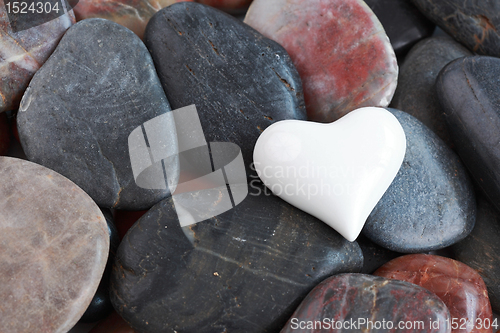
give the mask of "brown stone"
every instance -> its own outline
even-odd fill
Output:
[[[196,0],[196,2],[211,6],[219,9],[231,12],[244,10],[245,9],[251,4],[252,0]]]
[[[419,285],[434,293],[448,306],[452,319],[450,326],[453,332],[491,332],[491,327],[486,323],[492,323],[492,311],[485,284],[477,272],[468,266],[456,260],[433,255],[416,254],[399,257],[387,263],[377,270],[374,275],[405,281]]]
[[[96,291],[105,267],[109,249],[109,233],[104,217],[98,207],[86,193],[69,180],[53,171],[34,163],[9,157],[0,157],[0,298],[2,302],[0,309],[0,332],[28,332],[33,333],[66,332],[75,324],[85,311]]]
[[[388,107],[396,88],[398,70],[397,61],[393,49],[381,24],[375,15],[362,0],[255,0],[250,7],[244,21],[267,37],[280,43],[290,55],[301,77],[308,117],[311,121],[332,122],[358,107],[372,106]]]
[[[54,50],[63,34],[76,21],[72,10],[68,13],[48,22],[32,28],[25,30],[14,32],[11,28],[4,4],[4,0],[0,0],[0,112],[17,109],[22,96],[35,72],[37,71]]]

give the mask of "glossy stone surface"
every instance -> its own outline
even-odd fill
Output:
[[[10,143],[10,127],[8,121],[7,115],[4,113],[0,113],[0,156],[5,155],[6,155],[9,149]]]
[[[395,329],[400,322],[410,322],[423,321],[419,329],[410,330],[406,332],[450,332],[446,328],[445,322],[449,317],[449,312],[445,305],[437,296],[421,287],[411,283],[362,274],[342,274],[326,279],[311,291],[297,309],[281,332],[288,333],[300,331],[301,333],[326,332],[340,331],[327,326],[316,329],[307,327],[307,322],[322,321],[326,318],[330,320],[329,324],[343,321],[350,326],[342,331],[365,332],[390,332],[390,321]],[[294,326],[304,321],[304,329]],[[360,317],[365,319],[365,324],[358,325]],[[431,327],[430,322],[437,322],[436,329]],[[368,320],[372,321],[371,328],[366,324]],[[357,326],[351,326],[353,321]]]
[[[396,258],[402,255],[401,253],[395,252],[384,248],[380,246],[373,242],[368,238],[362,234],[356,239],[356,241],[362,250],[364,260],[363,267],[360,273],[371,274],[383,265],[391,260]]]
[[[444,68],[440,73],[436,82],[437,93],[445,114],[445,118],[457,152],[479,186],[495,206],[500,210],[500,147],[498,143],[500,139],[500,93],[497,82],[500,75],[500,59],[491,57],[475,56],[455,60]]]
[[[400,73],[398,81],[398,85],[391,105],[395,108],[405,111],[418,119],[438,135],[449,147],[453,146],[451,138],[444,119],[444,113],[438,99],[435,87],[435,82],[440,70],[450,62],[458,58],[471,55],[473,54],[460,44],[449,37],[443,36],[438,36],[424,40],[415,45],[406,57],[404,62],[400,69]]]
[[[237,144],[241,149],[248,174],[252,172],[251,168],[253,148],[258,137],[266,127],[277,121],[285,119],[306,119],[300,78],[285,50],[276,43],[265,38],[254,30],[231,16],[213,8],[194,3],[179,3],[164,9],[152,18],[147,28],[145,42],[151,53],[162,84],[173,109],[196,104],[199,116],[207,142],[231,142]]]
[[[88,333],[136,333],[116,312],[112,312],[106,319],[102,321]]]
[[[119,247],[112,276],[112,300],[115,308],[133,328],[141,332],[177,331],[182,332],[275,332],[283,326],[295,308],[311,289],[328,276],[341,272],[359,271],[363,265],[362,253],[357,243],[348,242],[332,229],[318,220],[286,203],[277,197],[264,195],[263,188],[258,196],[250,195],[234,209],[208,220],[186,227],[181,228],[171,198],[167,199],[156,205],[129,230]],[[214,197],[221,192],[214,191]]]
[[[394,181],[374,209],[366,222],[363,233],[374,242],[384,247],[397,252],[412,253],[436,250],[449,246],[463,239],[471,232],[475,221],[476,207],[474,191],[465,169],[457,155],[447,147],[441,139],[418,120],[410,115],[399,110],[389,109],[397,118],[405,131],[407,143],[406,152],[402,165]]]
[[[109,285],[110,275],[115,256],[120,240],[117,229],[113,221],[113,217],[110,210],[106,209],[102,211],[106,221],[110,238],[110,245],[108,258],[105,270],[98,288],[88,308],[80,319],[80,322],[90,323],[99,321],[107,317],[113,310],[109,294]]]
[[[388,37],[395,52],[398,57],[403,56],[408,52],[413,45],[423,38],[430,37],[435,29],[435,25],[429,20],[408,0],[365,0],[366,3],[374,13],[380,21]]]
[[[426,16],[437,24],[443,30],[474,52],[480,54],[494,56],[500,56],[500,36],[497,31],[500,26],[500,3],[496,1],[470,1],[450,0],[446,1],[426,0],[411,0]]]
[[[52,56],[36,74],[23,98],[17,118],[20,139],[27,157],[31,160],[46,166],[68,177],[88,193],[100,206],[131,209],[147,209],[169,194],[169,190],[151,190],[140,188],[135,184],[129,154],[128,137],[133,130],[147,121],[170,110],[169,104],[162,89],[149,53],[139,38],[129,30],[111,21],[100,19],[89,19],[77,23],[66,33]],[[165,124],[164,131],[157,133],[174,155],[177,151],[175,124]]]
[[[471,234],[466,238],[452,247],[455,258],[476,270],[482,277],[487,287],[492,308],[496,312],[500,312],[500,265],[498,265],[500,258],[500,244],[497,239],[500,239],[500,215],[489,202],[479,195],[478,200],[478,207],[476,224]]]
[[[39,26],[13,33],[6,11],[4,0],[0,0],[0,113],[5,111],[17,109],[22,96],[34,74],[47,59],[56,47],[64,32],[76,21],[72,10],[66,14]]]
[[[78,4],[74,9],[75,15],[78,21],[90,18],[101,18],[110,20],[120,24],[131,30],[141,38],[143,37],[146,26],[152,16],[161,9],[177,2],[192,1],[194,0],[79,0]]]
[[[105,220],[100,210],[90,197],[72,182],[53,171],[31,162],[8,157],[0,157],[0,272],[0,298],[2,302],[0,309],[0,332],[66,332],[78,321],[91,301],[103,273],[108,255],[109,243],[109,236]]]
[[[287,50],[299,72],[303,83],[308,119],[325,123],[335,121],[350,111],[364,106],[388,106],[396,88],[398,71],[397,61],[394,52],[381,24],[366,4],[360,0],[255,0],[246,15],[245,22],[266,36],[278,42]]]
[[[374,275],[405,281],[419,285],[436,294],[445,303],[449,310],[452,318],[456,318],[459,327],[452,332],[491,332],[491,328],[486,328],[481,325],[487,321],[492,322],[492,312],[485,283],[476,271],[470,267],[458,261],[440,256],[420,254],[399,257],[387,263],[375,272]],[[475,253],[482,256],[483,254]]]

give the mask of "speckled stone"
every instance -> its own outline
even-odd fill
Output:
[[[491,332],[491,328],[483,324],[492,322],[492,311],[485,283],[476,271],[463,263],[452,259],[434,255],[416,254],[399,257],[387,263],[375,272],[374,275],[400,280],[416,284],[436,294],[445,304],[450,312],[451,318],[455,318],[458,325],[452,332],[482,333]],[[483,256],[479,252],[475,255]]]
[[[393,182],[368,218],[363,231],[365,235],[377,244],[397,252],[410,253],[423,252],[440,249],[451,245],[463,239],[471,232],[475,222],[476,206],[473,188],[465,169],[457,155],[447,147],[441,139],[413,116],[395,109],[388,109],[396,116],[405,131],[407,143],[406,153],[401,167]]]
[[[451,36],[466,46],[472,51],[479,54],[495,56],[500,56],[500,36],[497,31],[500,27],[500,2],[492,0],[481,1],[439,0],[411,0],[425,15]]]
[[[360,273],[371,274],[376,270],[386,263],[402,255],[401,253],[395,252],[382,247],[373,242],[363,234],[360,234],[356,240],[362,250],[364,259],[363,263],[363,267]]]
[[[96,291],[105,267],[109,248],[109,235],[105,220],[100,210],[90,197],[72,182],[53,171],[31,162],[8,157],[0,157],[0,272],[0,298],[2,302],[0,309],[0,332],[39,332],[43,333],[66,332],[75,324],[85,311]]]
[[[410,50],[413,45],[423,38],[430,37],[434,31],[435,25],[429,20],[408,0],[365,0],[366,4],[371,8],[383,26],[386,33],[389,38],[395,52],[398,57],[403,57]]]
[[[4,113],[0,113],[0,156],[6,155],[9,149],[10,143],[10,127],[8,121],[7,115]]]
[[[453,147],[452,141],[448,132],[444,118],[444,113],[438,99],[435,87],[435,82],[440,70],[450,62],[458,58],[473,55],[466,48],[451,38],[444,36],[440,36],[427,39],[418,43],[410,52],[406,57],[404,62],[400,69],[400,73],[398,81],[398,85],[391,105],[395,108],[405,111],[418,119],[438,135],[449,147]]]
[[[262,188],[259,196],[250,195],[234,209],[208,220],[186,227],[181,228],[171,198],[167,199],[156,205],[129,230],[119,247],[112,276],[112,299],[114,307],[134,329],[140,332],[225,332],[277,332],[285,323],[295,308],[311,289],[328,276],[341,272],[358,272],[363,264],[362,251],[356,242],[350,243],[325,224],[274,196],[265,196]]]
[[[477,213],[476,224],[471,234],[466,238],[452,247],[455,258],[460,261],[477,270],[483,279],[487,287],[492,307],[495,312],[500,312],[500,265],[497,264],[500,260],[500,228],[500,215],[489,202],[481,196],[478,196],[478,209]]]
[[[436,82],[436,87],[439,100],[445,113],[445,119],[457,152],[479,186],[495,206],[500,210],[500,148],[498,144],[500,140],[500,91],[498,90],[500,73],[500,59],[492,57],[474,56],[455,60],[446,66],[440,73]]]
[[[300,77],[285,50],[278,44],[264,37],[254,30],[231,16],[216,9],[196,3],[179,3],[164,9],[152,18],[146,30],[145,42],[152,55],[162,84],[173,109],[180,108],[192,104],[196,105],[207,142],[231,142],[237,144],[241,149],[248,174],[256,172],[248,166],[253,162],[253,149],[258,137],[266,127],[277,121],[285,119],[306,119],[306,115]]]
[[[250,7],[244,21],[267,37],[277,41],[287,50],[299,72],[302,80],[308,117],[312,121],[333,122],[354,109],[367,106],[388,106],[396,89],[398,70],[397,62],[394,52],[381,24],[367,5],[362,0],[255,0]]]
[[[116,312],[112,312],[106,319],[102,321],[92,329],[89,333],[136,333]]]
[[[170,111],[170,107],[157,76],[151,57],[141,40],[129,30],[113,22],[102,19],[88,19],[77,23],[67,32],[50,58],[33,78],[20,106],[17,121],[21,143],[28,159],[48,167],[69,178],[83,189],[102,207],[129,209],[147,209],[170,194],[168,190],[151,190],[139,188],[134,181],[129,154],[128,137],[134,129],[157,116]],[[173,155],[177,152],[177,142],[174,122],[166,125],[163,133],[156,134],[163,138]]]
[[[327,279],[320,284],[311,291],[297,309],[281,332],[286,333],[299,332],[303,333],[328,332],[392,332],[391,327],[398,332],[440,332],[444,333],[450,331],[446,327],[446,320],[450,320],[450,314],[444,303],[435,295],[422,287],[406,282],[368,275],[360,274],[341,274]],[[404,324],[410,322],[421,327],[407,330],[397,330],[400,321]],[[347,325],[345,329],[335,329],[337,322]],[[316,320],[324,325],[313,327]],[[436,322],[437,329],[430,326],[432,322]],[[359,319],[364,319],[365,323],[360,324]],[[371,321],[371,326],[365,322]]]
[[[194,0],[79,0],[78,4],[74,9],[76,17],[78,21],[90,18],[101,18],[110,20],[120,24],[131,30],[141,38],[143,37],[146,26],[152,16],[161,9],[177,2],[192,1]]]
[[[6,11],[4,0],[0,0],[0,112],[17,109],[22,96],[34,74],[47,59],[54,50],[63,34],[76,21],[72,10],[68,13],[48,22],[35,27],[17,32],[13,32]]]

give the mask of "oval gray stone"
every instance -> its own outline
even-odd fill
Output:
[[[127,209],[147,209],[168,195],[169,190],[151,190],[138,187],[134,181],[129,154],[128,138],[132,131],[147,121],[171,110],[157,76],[152,60],[144,44],[134,33],[118,24],[102,19],[88,19],[75,24],[64,36],[51,57],[34,76],[23,98],[17,118],[20,139],[28,159],[57,171],[72,180],[89,194],[100,206]],[[174,122],[165,124],[163,131],[155,134],[163,139],[173,154],[178,152]]]

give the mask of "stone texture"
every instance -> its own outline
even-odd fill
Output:
[[[146,26],[152,16],[161,9],[177,2],[190,1],[194,0],[79,0],[78,4],[74,9],[76,17],[78,21],[90,18],[101,18],[110,20],[120,24],[131,30],[141,38],[143,37]]]
[[[471,234],[466,238],[452,247],[455,258],[460,261],[477,270],[483,279],[488,289],[489,297],[492,307],[495,312],[500,312],[500,267],[498,263],[500,260],[500,244],[497,239],[500,239],[500,215],[488,201],[479,195],[478,200],[478,209],[477,213],[476,224]]]
[[[315,121],[330,122],[336,120],[352,110],[366,106],[388,106],[396,88],[398,71],[396,57],[382,26],[368,6],[362,0],[255,0],[248,11],[244,22],[253,27],[267,37],[279,42],[290,55],[301,76],[304,90],[308,118]]]
[[[68,177],[88,193],[100,206],[131,209],[147,209],[169,194],[169,190],[151,190],[140,188],[135,184],[129,155],[128,137],[133,130],[147,121],[170,110],[169,104],[162,89],[149,53],[139,38],[129,30],[111,21],[100,19],[89,19],[76,23],[65,35],[51,57],[36,74],[23,98],[17,118],[20,139],[27,157],[34,162],[44,165]],[[165,142],[174,155],[177,151],[175,125],[166,123],[163,133],[157,133]]]
[[[406,135],[407,145],[405,157],[398,174],[389,188],[372,212],[365,225],[363,233],[374,242],[393,251],[408,253],[422,252],[440,249],[451,245],[465,238],[472,230],[475,221],[476,207],[474,191],[466,171],[457,155],[446,146],[442,140],[418,120],[407,113],[394,109],[389,109],[401,123]]]
[[[427,0],[411,0],[424,14],[446,32],[474,52],[479,54],[495,56],[500,56],[500,36],[497,31],[500,26],[500,3],[492,0],[482,1],[470,1],[448,0],[443,1]]]
[[[467,167],[478,185],[482,189],[493,204],[500,210],[500,147],[498,143],[500,139],[500,92],[498,88],[498,78],[500,74],[500,59],[491,57],[475,56],[455,60],[446,66],[440,73],[436,82],[437,93],[445,114],[445,119],[456,150]]]
[[[312,290],[297,309],[281,332],[288,333],[300,331],[301,333],[314,332],[392,332],[390,324],[397,332],[450,332],[445,327],[445,323],[449,318],[449,311],[440,299],[430,292],[421,287],[410,283],[362,274],[341,274],[327,279]],[[336,330],[324,325],[316,329],[307,326],[307,322],[324,321],[325,317],[329,322],[332,326],[332,321],[339,322],[345,321],[349,328],[342,330]],[[419,329],[397,330],[400,321],[404,324],[408,322],[414,323],[419,321],[423,322]],[[360,318],[371,321],[373,325],[371,329],[365,324],[352,326],[352,321],[356,325]],[[304,329],[294,329],[299,322],[304,322]],[[431,328],[430,322],[437,322],[439,328],[435,329]]]
[[[431,36],[436,26],[424,16],[410,1],[404,0],[365,0],[366,4],[369,6],[380,21],[386,33],[397,56],[401,57],[405,55],[415,43],[424,38]]]
[[[106,320],[101,321],[98,325],[93,328],[89,333],[137,333],[115,312],[114,312],[105,319]]]
[[[0,157],[0,272],[0,298],[2,302],[0,309],[0,332],[67,332],[80,318],[91,301],[103,273],[108,255],[109,243],[109,236],[105,220],[100,210],[90,197],[72,182],[53,171],[31,162],[8,157]]]
[[[6,155],[9,149],[10,143],[10,127],[8,121],[7,115],[4,113],[0,113],[0,156]]]
[[[361,234],[356,240],[362,250],[364,259],[363,266],[361,273],[372,274],[376,270],[386,263],[402,255],[402,254],[384,248],[380,246],[373,242],[368,238],[365,235]]]
[[[181,227],[171,198],[165,200],[156,205],[129,230],[119,247],[112,276],[112,299],[114,307],[135,330],[142,332],[249,332],[276,332],[285,324],[294,309],[311,289],[328,276],[341,272],[360,271],[363,262],[362,253],[356,242],[350,243],[325,224],[276,197],[264,195],[264,189],[260,188],[232,210],[210,219],[187,227]],[[216,198],[221,193],[215,190],[213,194]]]
[[[117,248],[120,242],[118,231],[114,223],[112,214],[110,210],[106,209],[102,211],[106,221],[110,238],[110,245],[108,258],[105,270],[98,288],[89,306],[81,318],[79,322],[92,323],[102,320],[108,316],[113,310],[109,294],[109,285],[110,275]]]
[[[410,282],[425,288],[434,293],[446,304],[452,319],[456,318],[457,325],[452,328],[452,332],[472,332],[476,333],[483,332],[492,332],[490,327],[484,327],[486,322],[492,323],[492,312],[485,283],[477,272],[470,267],[456,260],[434,255],[416,254],[399,257],[387,263],[375,272],[374,275]]]
[[[9,19],[7,15],[4,0],[0,0],[0,112],[17,109],[22,96],[34,74],[47,59],[53,51],[65,31],[76,21],[72,10],[68,13],[41,25],[25,30],[14,32],[11,27]]]
[[[400,73],[398,81],[398,85],[391,105],[395,108],[405,111],[418,119],[438,135],[449,147],[453,147],[452,141],[448,132],[444,118],[444,112],[439,102],[435,87],[435,81],[441,69],[445,67],[448,63],[458,58],[473,55],[466,48],[449,37],[441,36],[427,39],[418,43],[410,52],[406,57],[404,62],[400,69]]]
[[[145,42],[151,53],[168,99],[174,109],[180,108],[192,104],[196,105],[207,142],[233,142],[241,148],[248,174],[256,171],[250,169],[255,142],[263,130],[274,122],[285,119],[306,119],[300,78],[285,50],[276,43],[265,38],[254,30],[231,16],[213,8],[194,3],[179,3],[164,9],[152,18],[146,30]]]
[[[196,0],[196,2],[214,7],[231,13],[243,13],[248,7],[251,4],[252,0]]]

